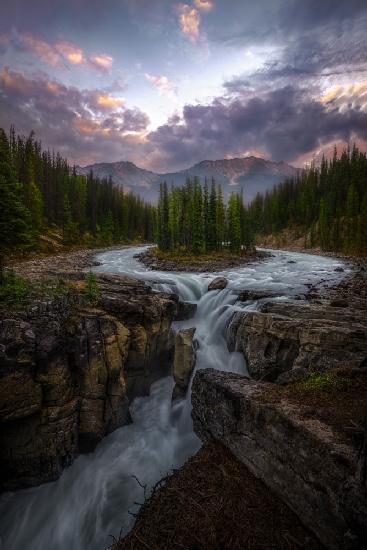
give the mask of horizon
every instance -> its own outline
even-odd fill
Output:
[[[355,141],[362,151],[367,149],[367,5],[362,0],[342,1],[336,6],[331,0],[303,2],[299,0],[261,0],[255,4],[233,0],[230,11],[221,0],[156,1],[109,0],[102,6],[88,0],[68,1],[55,0],[51,6],[44,0],[35,0],[30,15],[25,0],[17,0],[0,8],[0,125],[8,130],[13,123],[19,134],[28,134],[32,129],[45,148],[57,150],[73,164],[84,166],[97,163],[129,162],[156,173],[180,171],[205,159],[220,160],[253,156],[274,162],[284,162],[298,168],[330,152],[335,143],[340,149]]]

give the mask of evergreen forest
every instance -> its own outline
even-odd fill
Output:
[[[304,242],[305,248],[319,247],[323,250],[355,255],[367,255],[367,154],[360,151],[355,146],[350,150],[346,150],[338,157],[335,148],[333,158],[329,161],[323,158],[320,167],[313,166],[295,179],[290,179],[278,185],[271,191],[264,195],[258,194],[248,208],[251,229],[260,237],[271,234],[275,235],[285,229],[297,227],[305,237]]]
[[[96,246],[127,242],[145,242],[153,240],[153,229],[156,209],[135,195],[125,193],[122,188],[114,185],[111,179],[98,179],[91,172],[87,177],[78,175],[74,167],[70,167],[60,154],[42,150],[40,143],[35,140],[33,134],[26,138],[15,134],[12,128],[9,138],[3,129],[0,129],[0,260],[4,262],[4,256],[15,250],[37,249],[39,236],[52,230],[60,234],[64,245],[77,245]]]

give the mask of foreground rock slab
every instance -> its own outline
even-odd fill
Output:
[[[203,441],[217,440],[223,444],[260,479],[283,499],[318,537],[326,547],[334,550],[349,549],[365,549],[367,538],[367,489],[361,478],[361,465],[357,447],[334,428],[297,403],[282,395],[282,388],[269,383],[261,383],[249,380],[236,374],[223,373],[209,369],[197,372],[193,382],[192,395],[194,430]]]

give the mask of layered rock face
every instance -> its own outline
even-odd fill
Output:
[[[249,372],[253,378],[275,381],[282,381],[303,373],[308,369],[324,370],[333,367],[346,365],[358,367],[367,358],[367,313],[361,309],[338,307],[323,304],[279,301],[266,303],[259,312],[239,312],[234,315],[227,332],[227,340],[230,351],[241,351],[246,359]]]
[[[126,278],[107,276],[99,276],[101,298],[97,309],[90,307],[79,292],[71,292],[54,302],[40,303],[29,311],[0,320],[0,453],[1,489],[12,489],[29,486],[56,479],[64,467],[70,464],[79,452],[91,452],[103,436],[129,421],[129,400],[138,395],[147,394],[152,382],[170,372],[174,345],[170,332],[170,326],[178,311],[178,299],[174,295],[153,293],[150,287],[141,282]]]
[[[358,446],[320,418],[315,418],[310,408],[289,398],[280,387],[270,383],[259,383],[234,374],[223,373],[208,369],[197,372],[193,381],[192,394],[194,429],[203,441],[218,440],[231,450],[236,457],[244,463],[255,476],[260,478],[284,500],[319,538],[328,549],[365,549],[367,538],[367,494],[365,484],[361,478],[363,456],[358,452]]]

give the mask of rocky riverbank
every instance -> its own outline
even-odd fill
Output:
[[[88,251],[59,256],[57,260],[30,261],[14,267],[17,272],[31,281],[35,289],[28,300],[15,309],[1,309],[0,316],[0,484],[2,490],[30,486],[56,479],[64,467],[68,466],[79,453],[92,451],[103,436],[129,421],[129,404],[135,396],[148,394],[151,383],[170,373],[174,350],[174,340],[170,329],[172,321],[185,315],[176,295],[152,292],[152,288],[143,282],[126,277],[97,275],[99,299],[91,304],[85,292],[85,279],[83,270],[91,266],[92,253]]]
[[[168,256],[161,253],[157,253],[156,249],[152,247],[136,256],[145,266],[152,270],[187,272],[194,272],[201,273],[221,271],[225,269],[239,267],[255,262],[260,261],[272,255],[270,252],[258,251],[249,252],[243,256],[235,256],[228,254],[215,254],[208,256],[202,256],[198,257],[192,256]]]

